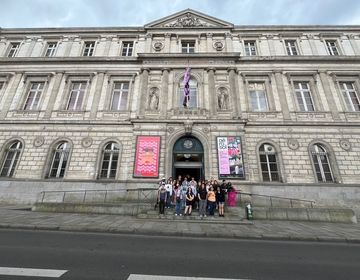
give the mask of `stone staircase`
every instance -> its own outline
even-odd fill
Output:
[[[170,221],[177,221],[182,222],[180,221],[193,222],[202,222],[220,224],[218,223],[225,224],[252,224],[252,221],[247,220],[245,216],[245,211],[239,211],[238,207],[232,207],[228,209],[225,209],[225,213],[224,217],[220,217],[216,211],[214,216],[200,217],[197,209],[193,210],[192,214],[184,216],[185,215],[179,216],[175,216],[175,208],[165,209],[165,214],[159,214],[159,210],[149,210],[144,212],[137,215],[137,218],[142,219],[160,219]]]

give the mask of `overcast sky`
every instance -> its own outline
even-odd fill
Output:
[[[25,27],[66,27],[79,26],[83,27],[114,26],[139,26],[188,8],[196,10],[232,23],[236,25],[268,24],[356,24],[360,25],[360,0],[354,0],[0,0],[0,27],[6,28]]]

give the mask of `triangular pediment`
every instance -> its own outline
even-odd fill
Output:
[[[201,13],[190,9],[187,9],[171,15],[152,22],[144,26],[146,28],[232,28],[233,24]]]

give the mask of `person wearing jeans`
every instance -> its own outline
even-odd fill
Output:
[[[214,213],[216,205],[216,196],[213,188],[212,185],[209,189],[209,192],[207,194],[207,198],[209,213],[210,216],[214,216]]]
[[[182,191],[178,183],[175,186],[175,216],[182,216],[181,210],[183,209],[181,207],[182,205],[183,196]]]
[[[207,192],[206,187],[204,182],[202,182],[197,194],[199,202],[199,216],[202,217],[206,217],[206,213],[207,197]]]

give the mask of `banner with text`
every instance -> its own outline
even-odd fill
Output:
[[[159,165],[160,143],[160,136],[137,136],[136,150],[134,172],[133,176],[136,177],[145,177],[143,178],[150,177],[155,178],[159,177]]]
[[[243,179],[245,178],[245,174],[243,162],[242,148],[241,141],[241,137],[237,136],[233,136],[229,137],[217,137],[218,162],[218,166],[219,166],[218,170],[220,178],[238,178]]]

